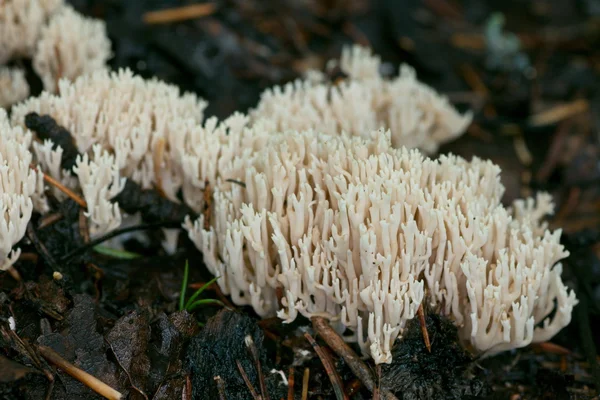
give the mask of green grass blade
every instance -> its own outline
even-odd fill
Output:
[[[184,308],[188,310],[189,305],[201,294],[211,285],[219,279],[219,277],[216,277],[206,283],[195,292],[190,298],[187,302]]]
[[[185,309],[184,307],[185,303],[185,296],[187,288],[189,271],[189,264],[187,260],[186,260],[182,285],[180,293],[179,306],[179,310],[181,311]]]
[[[114,249],[99,245],[94,247],[94,251],[101,254],[120,259],[128,260],[133,259],[140,258],[141,256],[140,254],[123,250]]]
[[[200,299],[202,300],[198,300],[190,305],[190,306],[186,309],[189,313],[198,307],[205,305],[218,305],[223,306],[223,304],[221,301],[214,299]]]

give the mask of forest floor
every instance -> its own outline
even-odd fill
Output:
[[[259,320],[250,308],[234,307],[213,283],[197,298],[209,300],[189,313],[180,302],[182,284],[188,297],[213,278],[203,266],[201,255],[182,233],[180,249],[171,257],[157,249],[158,234],[148,246],[132,240],[126,247],[130,253],[102,254],[83,242],[78,229],[80,210],[75,203],[62,204],[60,220],[32,220],[18,265],[21,281],[0,273],[0,399],[90,399],[101,398],[85,385],[48,362],[52,351],[132,399],[252,399],[244,374],[258,393],[269,392],[272,399],[335,399],[344,394],[354,399],[387,398],[387,389],[395,389],[398,398],[479,398],[502,399],[597,399],[600,382],[597,350],[600,345],[600,36],[600,1],[525,0],[493,1],[402,0],[298,1],[220,0],[192,12],[164,13],[185,3],[177,0],[130,1],[70,0],[80,12],[105,20],[113,46],[112,68],[128,67],[145,77],[157,77],[201,96],[209,102],[207,114],[222,117],[253,107],[264,89],[293,80],[310,68],[323,69],[327,61],[338,57],[343,46],[354,43],[370,46],[394,71],[402,62],[415,66],[419,78],[446,95],[461,110],[473,109],[474,121],[465,134],[439,151],[490,159],[501,167],[506,203],[546,190],[554,196],[557,208],[549,227],[563,230],[563,242],[572,255],[564,262],[563,278],[580,299],[571,324],[550,341],[476,361],[457,347],[455,331],[433,313],[426,312],[426,325],[432,338],[432,353],[426,351],[418,324],[411,326],[393,364],[380,370],[359,362],[375,380],[375,395],[367,388],[369,384],[329,345],[327,329],[308,330],[312,322],[300,319],[288,326],[275,319]],[[514,34],[521,48],[510,52],[495,48],[488,41],[504,16],[504,29]],[[59,260],[63,280],[53,279],[50,260]]]

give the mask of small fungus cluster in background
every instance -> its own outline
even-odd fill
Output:
[[[295,81],[284,86],[266,90],[262,95],[259,104],[251,114],[256,119],[267,118],[276,123],[276,128],[281,131],[314,129],[324,133],[335,134],[343,132],[363,137],[373,134],[377,135],[380,128],[389,129],[392,134],[391,139],[394,147],[417,148],[429,154],[436,152],[439,145],[454,139],[463,133],[471,122],[471,114],[460,115],[447,99],[416,79],[415,71],[407,65],[402,65],[398,76],[391,80],[381,76],[381,60],[368,49],[360,46],[344,49],[340,62],[330,62],[330,68],[337,65],[348,78],[332,83],[326,82],[325,74],[315,71],[309,71],[307,79]]]
[[[110,45],[104,21],[87,18],[73,10],[71,6],[64,4],[63,0],[7,0],[0,3],[0,107],[8,107],[26,98],[29,94],[29,87],[24,77],[24,70],[18,66],[5,66],[10,63],[16,64],[25,59],[31,60],[33,69],[42,81],[46,91],[53,92],[57,91],[57,83],[60,78],[74,79],[80,76],[106,67],[106,62],[111,55]]]
[[[487,355],[548,339],[569,322],[576,297],[562,283],[560,260],[568,255],[559,242],[560,231],[550,232],[541,220],[554,208],[548,195],[517,202],[508,210],[501,205],[500,169],[489,161],[443,156],[434,161],[417,151],[434,152],[439,144],[464,132],[471,115],[462,116],[431,89],[417,82],[412,71],[403,68],[398,78],[386,80],[379,75],[380,60],[361,47],[343,54],[340,67],[350,78],[334,86],[315,73],[306,81],[266,92],[257,108],[248,115],[237,113],[222,122],[213,117],[202,123],[205,102],[157,80],[146,81],[126,71],[114,72],[99,71],[72,81],[60,80],[58,94],[45,93],[13,107],[11,123],[22,136],[30,114],[48,115],[73,135],[74,151],[51,141],[35,142],[31,147],[42,170],[84,196],[96,234],[108,232],[124,223],[117,200],[126,178],[146,189],[154,188],[173,202],[183,202],[201,217],[187,220],[184,225],[222,289],[236,304],[252,306],[260,316],[277,315],[289,323],[300,315],[326,317],[350,341],[355,341],[378,363],[390,363],[392,344],[423,302],[453,320],[465,344],[475,352]],[[34,197],[39,178],[33,173],[30,187],[5,185],[11,193],[5,203],[14,208],[15,199]],[[29,220],[31,209],[28,214],[5,213],[5,226]],[[17,232],[2,242],[5,256],[20,237]],[[8,160],[6,169],[23,175],[21,164]],[[29,140],[19,150],[30,155]],[[76,161],[66,161],[66,153],[77,155]]]

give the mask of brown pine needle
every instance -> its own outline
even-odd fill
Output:
[[[182,396],[182,400],[192,400],[192,385],[189,373],[187,376],[186,374],[186,381],[183,392]]]
[[[294,400],[294,368],[290,367],[289,371],[288,382],[288,395],[287,400]]]
[[[270,398],[266,388],[265,380],[257,348],[251,335],[247,335],[245,338],[245,343],[248,349],[255,364],[256,371],[258,376],[261,394],[261,400],[270,400]]]
[[[311,345],[319,357],[321,361],[332,384],[337,400],[349,400],[343,389],[343,384],[339,375],[336,370],[333,362],[326,351],[319,345],[309,333],[304,333],[305,337]]]
[[[254,387],[250,381],[242,365],[239,360],[235,360],[239,371],[254,400],[260,400],[261,398],[256,391]]]
[[[421,327],[422,332],[425,345],[429,353],[431,353],[431,345],[428,332],[427,329],[425,317],[422,304],[419,307],[418,312],[419,320]]]
[[[542,342],[531,345],[534,350],[538,350],[544,352],[561,355],[563,356],[572,355],[571,351],[559,345],[549,342]]]
[[[90,236],[88,219],[83,209],[79,209],[79,220],[78,218],[79,225],[79,231],[80,235],[82,238],[84,243],[89,243],[91,239]]]
[[[78,195],[58,181],[56,180],[39,169],[36,166],[32,165],[31,168],[35,169],[39,172],[43,174],[44,181],[52,185],[65,194],[73,200],[82,207],[87,209],[87,204],[84,199],[83,199]]]
[[[44,346],[37,346],[40,353],[45,359],[77,380],[81,382],[102,396],[110,400],[119,400],[123,398],[122,394],[93,376],[78,368],[62,358],[61,356],[48,347]]]
[[[307,400],[308,394],[308,389],[310,373],[310,369],[309,368],[305,368],[303,376],[302,395],[301,399],[303,400]]]
[[[60,220],[64,217],[61,212],[56,212],[56,213],[45,215],[44,217],[40,218],[40,221],[38,225],[38,229],[42,229],[51,225]]]
[[[374,391],[373,392],[373,400],[380,400],[381,398],[380,394],[381,392],[381,387],[380,389],[381,383],[381,365],[377,363],[376,369],[377,383]]]
[[[198,18],[210,15],[214,13],[216,9],[216,5],[212,3],[204,3],[200,4],[196,4],[180,7],[154,11],[145,13],[143,16],[144,23],[149,24],[161,24],[177,22]]]
[[[6,271],[9,273],[14,280],[20,282],[21,280],[21,276],[19,272],[13,267],[15,266],[10,266]]]
[[[513,142],[516,155],[522,165],[527,167],[531,166],[533,161],[533,157],[530,152],[523,137],[519,136],[515,137]]]
[[[163,189],[162,176],[161,172],[162,168],[162,162],[166,144],[164,138],[159,138],[156,144],[156,148],[153,154],[153,162],[154,174],[156,182],[155,186],[157,190],[161,196],[166,197]]]
[[[550,109],[531,116],[529,119],[529,125],[536,127],[554,124],[578,114],[587,111],[589,107],[588,101],[584,99],[579,99],[572,102],[556,106]]]

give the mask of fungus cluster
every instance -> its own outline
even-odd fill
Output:
[[[382,67],[380,58],[372,54],[370,50],[359,46],[344,49],[340,62],[330,62],[330,67],[336,64],[348,78],[334,83],[327,82],[324,75],[312,70],[308,78],[289,83],[282,87],[275,87],[264,92],[258,105],[250,114],[256,119],[265,118],[272,120],[279,131],[314,129],[324,133],[335,134],[342,132],[363,137],[378,133],[379,128],[390,129],[393,147],[417,148],[427,153],[434,153],[440,145],[461,135],[471,122],[471,113],[460,115],[445,98],[416,79],[415,71],[407,65],[401,65],[399,76],[391,79],[385,78],[379,72]]]
[[[42,176],[29,166],[32,161],[32,155],[29,149],[32,139],[32,135],[18,127],[14,128],[10,126],[7,116],[6,111],[0,108],[0,270],[8,270],[20,256],[20,250],[12,247],[25,235],[27,226],[35,206],[40,210],[44,211],[44,200],[41,196],[43,192],[43,185]]]
[[[21,68],[7,70],[3,65],[9,62],[24,59],[31,59],[34,70],[41,79],[46,91],[53,92],[57,91],[57,83],[60,78],[74,79],[80,76],[105,67],[106,62],[110,56],[110,42],[107,36],[104,22],[86,17],[78,13],[70,6],[65,4],[63,0],[7,0],[0,3],[0,107],[7,107],[26,98],[29,92],[29,88],[23,76],[24,72]],[[7,81],[6,76],[10,71],[12,78]]]
[[[99,71],[71,82],[61,79],[57,95],[46,93],[13,107],[11,123],[25,128],[29,112],[50,116],[71,132],[78,157],[70,169],[64,165],[64,148],[47,140],[31,146],[43,170],[84,195],[96,233],[107,232],[122,224],[121,210],[114,200],[124,188],[124,177],[146,189],[155,188],[173,203],[182,201],[200,216],[198,220],[187,219],[184,226],[225,293],[238,305],[251,305],[261,317],[276,315],[290,323],[299,315],[326,317],[350,341],[356,341],[378,364],[391,362],[391,346],[423,302],[452,319],[466,345],[476,352],[487,355],[547,339],[568,323],[577,298],[562,283],[560,260],[568,255],[559,242],[560,231],[550,232],[541,220],[554,208],[548,195],[514,203],[510,209],[501,205],[503,190],[497,165],[475,158],[471,161],[450,155],[431,160],[415,149],[434,151],[439,143],[463,132],[471,117],[459,115],[442,97],[416,81],[413,73],[405,68],[398,78],[389,80],[379,76],[380,60],[363,49],[357,48],[342,55],[341,68],[350,78],[338,85],[327,84],[315,74],[304,82],[266,92],[257,108],[248,115],[236,113],[222,122],[212,117],[202,123],[205,102],[157,80],[146,81],[128,71],[113,72]],[[40,179],[33,174],[28,187],[6,184],[15,195],[32,198]],[[27,220],[32,211],[5,214],[6,227],[14,219]],[[29,155],[30,135],[17,127],[12,130],[29,138],[20,150]],[[14,235],[2,243],[6,254],[20,237]],[[22,174],[20,162],[9,160],[7,170]],[[13,207],[17,200],[2,200]]]
[[[539,220],[552,209],[548,196],[539,196],[536,201],[517,202],[512,209],[505,209],[500,202],[504,189],[499,178],[499,168],[490,162],[475,158],[470,162],[455,156],[442,156],[437,160],[428,159],[416,150],[393,149],[387,132],[379,131],[375,140],[305,131],[265,135],[259,150],[251,153],[227,172],[227,176],[244,183],[245,187],[225,181],[215,189],[213,223],[205,230],[204,216],[194,223],[186,223],[191,238],[203,252],[205,261],[214,274],[222,277],[218,282],[237,304],[249,304],[262,316],[276,315],[290,323],[298,315],[327,317],[343,332],[347,327],[356,334],[348,340],[356,340],[377,363],[391,362],[391,346],[422,302],[427,302],[452,319],[459,328],[461,338],[476,352],[488,354],[545,340],[569,323],[572,309],[577,301],[561,281],[559,261],[568,255],[559,241],[560,231],[548,232]],[[282,289],[284,298],[278,299],[277,290]]]

